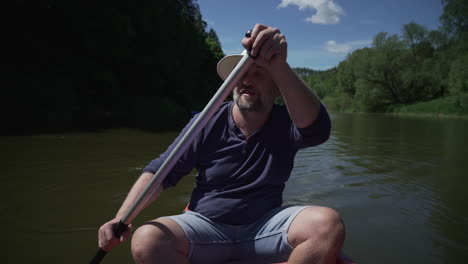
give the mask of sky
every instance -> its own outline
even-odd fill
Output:
[[[440,24],[439,18],[443,11],[441,0],[197,0],[204,20],[208,23],[208,28],[212,28],[216,31],[225,54],[240,54],[243,49],[241,41],[246,31],[258,23],[278,28],[286,37],[288,44],[288,63],[293,67],[305,67],[316,70],[326,70],[336,66],[345,59],[348,54],[357,49],[371,46],[373,37],[380,32],[384,32],[401,35],[402,26],[413,21],[426,27],[431,30],[439,28]]]

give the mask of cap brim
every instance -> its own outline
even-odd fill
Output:
[[[218,74],[222,80],[226,80],[226,79],[241,59],[242,59],[243,55],[228,55],[220,60],[217,65],[217,70]]]

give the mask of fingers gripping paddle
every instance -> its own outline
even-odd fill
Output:
[[[171,171],[177,161],[220,106],[239,81],[253,61],[248,52],[243,52],[244,55],[237,65],[232,71],[218,90],[213,97],[208,103],[192,125],[184,135],[176,146],[166,159],[145,188],[132,205],[128,211],[124,214],[119,223],[114,230],[114,236],[119,237],[126,231],[128,226],[142,209],[146,203],[146,201],[150,199],[169,172]],[[96,264],[100,263],[107,253],[104,249],[99,248],[96,254],[90,262],[90,264]],[[246,37],[250,37],[251,31],[247,31]]]
[[[123,233],[127,230],[128,227],[129,226],[120,220],[120,222],[115,226],[114,231],[114,235],[119,238],[120,238]],[[100,263],[107,253],[106,251],[101,248],[99,248],[96,253],[94,257],[91,259],[90,264],[96,264]]]

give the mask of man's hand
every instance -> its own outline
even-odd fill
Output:
[[[247,37],[242,40],[242,44],[245,48],[245,49],[249,50],[252,57],[256,57],[255,62],[261,66],[265,67],[270,71],[278,68],[286,64],[287,52],[287,43],[284,35],[280,31],[279,29],[260,24],[258,24],[253,28],[250,39]]]
[[[132,225],[130,224],[127,229],[120,237],[116,237],[114,233],[114,230],[117,226],[121,220],[116,218],[106,223],[100,227],[98,234],[98,240],[99,248],[103,249],[104,251],[108,252],[115,247],[127,239],[130,235],[132,229]]]
[[[288,109],[289,114],[296,127],[300,128],[304,128],[314,123],[320,112],[320,100],[308,86],[293,70],[286,61],[287,55],[287,43],[285,37],[279,29],[270,27],[265,25],[257,24],[251,32],[251,37],[246,37],[242,40],[242,44],[250,53],[255,59],[254,63],[266,69],[279,90]],[[330,132],[327,132],[322,141],[327,140]]]

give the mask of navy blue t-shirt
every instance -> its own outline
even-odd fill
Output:
[[[194,168],[198,170],[196,185],[193,190],[190,202],[189,209],[200,213],[214,221],[232,225],[249,224],[259,219],[272,209],[282,205],[282,192],[293,168],[294,158],[299,149],[318,145],[326,141],[330,135],[331,125],[329,117],[325,107],[321,105],[319,116],[313,124],[305,128],[297,128],[293,123],[285,106],[275,105],[269,119],[263,127],[247,139],[233,121],[232,114],[233,101],[223,104],[184,153],[163,182],[164,189],[176,185],[180,179]],[[189,128],[196,118],[194,117],[170,147],[159,158],[152,161],[143,171],[155,173],[183,135]]]

